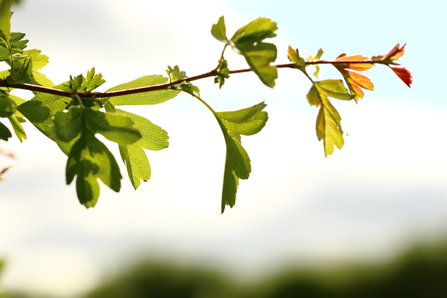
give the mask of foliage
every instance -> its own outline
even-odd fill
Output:
[[[221,89],[230,75],[246,72],[254,72],[265,86],[273,88],[280,68],[292,68],[302,72],[312,83],[307,96],[308,103],[319,108],[316,124],[317,137],[323,144],[325,156],[332,155],[335,147],[341,149],[344,144],[341,117],[332,103],[332,99],[359,101],[364,95],[363,90],[373,90],[374,86],[370,79],[359,73],[367,70],[378,64],[387,65],[409,87],[412,82],[411,75],[405,68],[397,67],[397,61],[404,53],[405,46],[396,45],[388,54],[368,58],[360,55],[349,56],[342,54],[334,60],[321,60],[323,49],[307,59],[302,58],[298,50],[289,47],[287,55],[291,63],[274,65],[278,48],[267,40],[276,36],[277,24],[268,18],[258,18],[237,30],[231,38],[227,37],[225,21],[223,16],[211,27],[211,34],[224,45],[217,66],[209,72],[190,77],[177,66],[167,68],[167,76],[157,75],[148,75],[109,89],[105,92],[94,91],[105,82],[102,76],[93,68],[84,75],[70,76],[66,82],[56,86],[40,71],[48,62],[48,57],[42,54],[40,50],[26,50],[27,42],[24,33],[11,32],[10,23],[12,0],[0,0],[0,60],[8,64],[10,69],[0,72],[0,117],[8,120],[13,131],[21,142],[27,138],[22,122],[29,121],[48,138],[56,143],[67,156],[66,173],[66,183],[70,184],[75,181],[78,200],[86,207],[94,207],[100,195],[99,180],[116,192],[120,190],[122,177],[117,161],[105,144],[97,138],[98,134],[117,144],[132,184],[136,190],[142,181],[147,181],[151,175],[150,163],[144,150],[160,150],[168,147],[168,133],[147,118],[116,108],[120,106],[161,104],[184,92],[189,94],[205,105],[214,116],[221,129],[226,146],[221,212],[227,206],[234,207],[236,200],[236,195],[240,179],[248,179],[251,171],[250,157],[242,145],[242,137],[257,134],[265,125],[268,119],[265,102],[241,110],[217,112],[201,97],[200,89],[191,82],[212,76]],[[225,52],[229,47],[245,58],[249,68],[230,71],[228,62],[225,58]],[[322,64],[330,64],[340,72],[342,79],[318,80],[318,73]],[[31,100],[25,100],[9,93],[14,88],[30,90],[35,94]],[[13,136],[10,129],[0,121],[0,139],[7,141]],[[307,66],[315,66],[315,73],[309,74]]]

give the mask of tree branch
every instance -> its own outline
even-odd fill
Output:
[[[69,97],[76,95],[80,97],[91,98],[91,97],[98,98],[107,98],[154,91],[171,89],[184,82],[190,82],[218,75],[218,71],[215,69],[212,71],[199,75],[182,79],[172,82],[163,84],[137,88],[117,91],[105,92],[76,92],[66,91],[48,87],[24,83],[14,84],[10,84],[7,79],[0,80],[0,87],[13,88],[26,90],[62,96]],[[345,60],[337,61],[339,60],[332,61],[326,60],[306,61],[305,65],[332,64],[382,64],[387,65],[391,63],[383,60],[375,60],[371,59],[369,60],[355,60],[349,61]],[[280,64],[274,65],[278,68],[297,68],[297,65],[293,63],[288,63],[286,64]],[[253,70],[249,68],[245,69],[233,70],[228,73],[233,74],[252,72]]]

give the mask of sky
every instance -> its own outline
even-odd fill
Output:
[[[226,0],[206,1],[78,0],[23,0],[23,4],[13,10],[12,31],[24,32],[30,40],[28,47],[41,49],[51,59],[43,72],[57,84],[95,67],[107,81],[100,91],[145,75],[164,74],[167,67],[177,65],[190,76],[207,72],[215,67],[223,46],[211,36],[210,29],[220,16],[225,15],[228,35],[257,17],[268,17],[278,23],[278,36],[272,40],[278,47],[278,63],[285,63],[287,46],[297,47],[305,58],[323,48],[325,59],[333,59],[340,54],[372,56],[387,53],[396,43],[407,44],[401,64],[412,72],[414,84],[410,90],[386,67],[377,66],[365,73],[375,83],[375,91],[366,93],[361,102],[333,102],[341,115],[344,131],[348,133],[344,148],[326,159],[314,131],[317,109],[308,105],[305,96],[311,86],[297,71],[281,70],[274,90],[266,87],[252,74],[233,75],[221,90],[209,79],[197,82],[203,98],[217,111],[235,110],[266,101],[269,118],[267,125],[258,135],[243,138],[243,144],[251,158],[252,172],[249,180],[241,182],[235,207],[219,214],[225,148],[218,125],[203,105],[186,95],[181,95],[161,105],[131,108],[169,132],[169,149],[148,152],[152,170],[152,178],[135,192],[125,176],[121,192],[117,194],[103,186],[96,208],[86,209],[78,202],[73,185],[65,185],[65,157],[52,142],[42,136],[30,125],[26,126],[28,139],[21,144],[16,140],[0,144],[2,149],[14,153],[17,159],[0,158],[0,167],[13,165],[0,185],[0,256],[6,258],[8,264],[1,283],[4,289],[19,289],[63,297],[87,291],[109,273],[140,256],[219,266],[241,280],[269,272],[286,264],[305,266],[349,261],[368,262],[391,258],[416,239],[430,241],[445,233],[447,225],[447,160],[445,156],[447,99],[443,92],[447,63],[444,59],[447,0],[412,1],[402,5],[402,1],[230,1]],[[228,51],[227,58],[231,69],[247,67],[242,57]],[[337,78],[337,73],[325,66],[319,78]]]

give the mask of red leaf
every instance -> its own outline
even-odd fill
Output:
[[[390,67],[399,78],[409,87],[411,87],[412,81],[412,76],[410,72],[406,69],[405,68],[393,67],[390,66]]]

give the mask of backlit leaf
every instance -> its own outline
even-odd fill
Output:
[[[72,105],[67,112],[61,111],[56,113],[54,117],[54,129],[57,136],[60,140],[64,142],[68,142],[72,140],[77,136],[84,130],[83,115],[83,108],[73,107]]]
[[[231,39],[233,49],[237,52],[244,56],[251,69],[255,72],[263,83],[269,87],[274,87],[277,76],[277,67],[270,64],[275,61],[277,56],[277,50],[275,45],[262,42],[265,38],[275,37],[277,28],[276,23],[267,18],[258,18],[238,30]]]
[[[218,112],[217,114],[228,131],[238,134],[247,135],[252,135],[258,133],[265,125],[268,118],[267,112],[263,111],[266,106],[267,105],[263,102],[252,107],[232,112]]]
[[[321,94],[321,92],[323,93],[327,96],[343,100],[351,100],[352,98],[348,91],[341,80],[325,80],[321,81],[317,81],[313,83],[319,90]]]
[[[224,18],[224,16],[221,16],[216,24],[213,24],[212,27],[211,32],[214,37],[218,40],[227,44],[229,43],[228,39],[226,35],[226,28]]]
[[[237,30],[231,39],[231,41],[237,44],[242,44],[247,43],[252,44],[260,41],[266,38],[276,37],[275,31],[278,29],[276,23],[267,18],[261,18],[254,19],[253,21]]]
[[[348,63],[344,64],[334,63],[333,65],[343,76],[352,96],[357,103],[360,98],[363,98],[364,94],[362,88],[368,90],[374,90],[374,86],[370,79],[363,75],[357,73],[349,70],[363,71],[367,70],[373,67],[375,65],[371,63]],[[346,56],[346,54],[343,54],[337,57],[336,61],[365,61],[369,59],[360,55],[350,56]]]
[[[133,144],[129,145],[119,145],[120,154],[126,166],[129,178],[134,188],[136,189],[141,185],[141,180],[146,181],[150,180],[151,174],[151,168],[146,154],[143,149],[139,146]]]
[[[87,128],[93,133],[99,133],[111,141],[116,142],[122,145],[125,145],[134,143],[141,138],[141,134],[137,129],[133,127],[133,121],[128,117],[123,115],[119,115],[114,113],[106,113],[89,109],[84,109],[84,117]]]
[[[65,109],[71,100],[70,98],[61,96],[44,93],[39,93],[30,100],[20,104],[17,108],[29,121],[45,135],[57,143],[64,153],[68,155],[73,144],[61,141],[55,134],[53,127],[53,122],[52,118],[56,113]],[[70,91],[64,82],[63,84],[54,87],[52,88],[68,91]]]
[[[0,117],[8,117],[12,115],[15,111],[14,103],[9,97],[7,93],[2,90],[0,90]]]
[[[235,203],[237,190],[239,183],[239,179],[248,179],[251,170],[250,159],[247,153],[241,144],[241,138],[240,134],[251,135],[257,133],[264,127],[268,117],[266,112],[262,111],[266,106],[263,102],[252,107],[232,112],[218,112],[214,114],[222,130],[226,145],[226,155],[223,186],[221,210],[223,214],[226,205],[233,207]]]
[[[15,133],[20,142],[27,138],[25,131],[22,125],[21,124],[19,119],[22,119],[16,115],[18,113],[15,113],[15,114],[8,117],[8,118]]]
[[[334,145],[339,149],[343,148],[344,143],[343,136],[343,132],[341,126],[341,118],[338,112],[332,105],[328,100],[325,100],[319,111],[317,118],[316,126],[317,136],[319,141],[323,140],[323,144],[324,148],[325,156],[331,155],[334,150]]]
[[[238,44],[237,47],[238,49],[245,58],[250,67],[258,76],[263,83],[267,86],[271,88],[275,86],[275,80],[278,78],[277,67],[270,64],[275,61],[277,56],[277,50],[275,44],[265,43],[260,42],[255,44]]]
[[[294,50],[290,45],[288,48],[288,59],[292,62],[296,64],[298,68],[299,69],[304,72],[306,72],[305,69],[306,65],[305,61],[299,54],[299,50],[297,49]]]
[[[169,145],[168,138],[169,140],[168,134],[165,130],[158,126],[154,124],[149,120],[141,116],[125,111],[116,108],[116,114],[123,115],[129,118],[133,121],[133,127],[139,131],[142,137],[133,144],[140,147],[151,150],[161,150],[167,148]]]
[[[124,105],[150,105],[162,103],[173,98],[178,95],[180,91],[176,90],[167,90],[161,90],[143,93],[132,94],[128,95],[113,97],[109,100],[111,104],[115,106]],[[161,75],[151,75],[139,78],[133,81],[110,88],[107,92],[118,91],[143,87],[158,85],[167,83],[168,78],[164,77]]]
[[[365,71],[373,67],[375,65],[372,63],[348,63],[344,64],[336,63],[338,64],[334,64],[334,66],[343,68],[344,69],[349,69],[359,71]],[[336,61],[365,61],[370,59],[361,55],[347,56],[345,55],[347,54],[340,54],[336,59]]]
[[[129,178],[135,190],[139,187],[141,180],[146,181],[150,179],[151,173],[150,164],[146,155],[146,154],[142,148],[153,150],[160,150],[168,147],[168,136],[167,132],[147,119],[141,116],[114,108],[113,106],[107,105],[106,110],[115,112],[115,113],[129,117],[134,123],[134,127],[140,131],[142,138],[137,141],[133,144],[127,145],[119,145],[120,154],[126,166]]]
[[[6,41],[10,40],[10,29],[11,7],[12,1],[10,0],[4,0],[0,1],[0,38],[5,40]]]
[[[96,179],[99,179],[113,190],[118,192],[121,186],[120,181],[122,177],[119,171],[119,168],[114,157],[103,143],[96,139],[92,133],[86,131],[76,142],[73,146],[68,159],[66,169],[66,183],[70,185],[76,175],[76,188],[79,202],[88,208],[96,205],[99,195],[99,185]]]
[[[28,41],[29,40],[22,40],[25,35],[24,33],[18,33],[12,32],[9,41],[10,50],[12,51],[12,54],[21,53],[22,53],[25,48],[26,48]],[[9,52],[7,48],[7,46],[4,41],[0,39],[0,61],[6,61],[9,65],[10,63],[10,59]]]
[[[406,69],[404,68],[394,67],[390,67],[397,76],[409,87],[411,87],[412,81],[412,76],[410,72]]]

